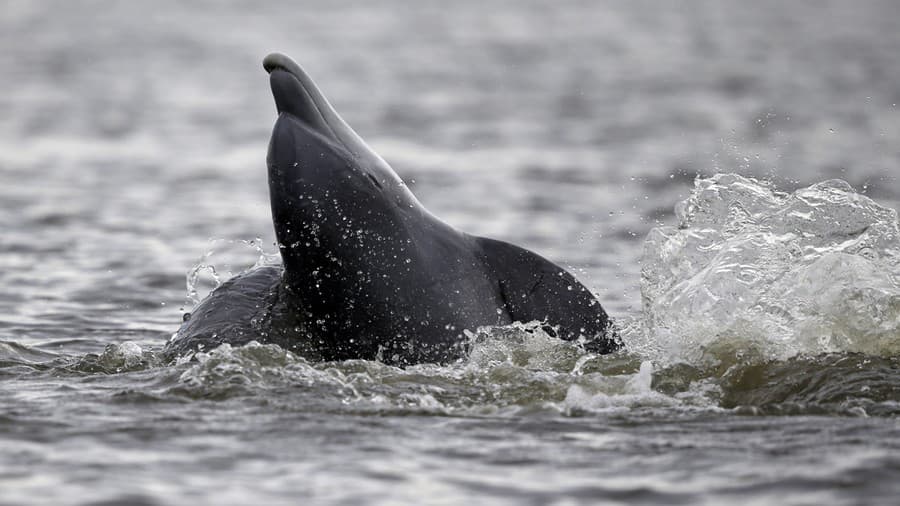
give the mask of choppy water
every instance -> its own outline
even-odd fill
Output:
[[[0,169],[0,504],[395,503],[894,504],[900,490],[900,251],[896,210],[900,204],[900,81],[898,4],[891,2],[692,2],[689,7],[646,2],[405,2],[254,3],[12,2],[0,15]],[[289,53],[306,67],[345,118],[395,167],[431,211],[466,231],[521,243],[570,268],[596,292],[623,329],[627,352],[596,358],[525,325],[474,333],[471,357],[457,364],[399,369],[373,362],[311,363],[273,346],[223,347],[178,364],[162,363],[158,351],[194,301],[220,280],[273,251],[263,159],[274,112],[260,58],[273,49]]]

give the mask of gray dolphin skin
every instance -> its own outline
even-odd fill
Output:
[[[240,345],[253,340],[277,344],[312,360],[377,359],[396,365],[452,361],[466,354],[467,339],[463,331],[512,323],[539,321],[547,332],[564,340],[583,338],[587,349],[606,354],[620,347],[607,315],[594,295],[569,273],[535,253],[501,241],[478,237],[456,230],[427,211],[388,164],[345,123],[298,64],[282,54],[272,54],[264,58],[278,115],[269,144],[267,162],[272,216],[283,267],[260,267],[234,277],[217,288],[190,314],[165,349],[171,358],[226,343]]]

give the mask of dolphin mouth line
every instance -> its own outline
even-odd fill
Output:
[[[302,71],[298,68],[299,66],[288,57],[279,53],[273,53],[266,56],[263,61],[263,68],[270,74],[276,70],[283,70],[299,78],[300,75],[302,75]]]
[[[264,63],[264,69],[270,74],[274,72],[279,70],[287,72],[293,74],[287,67],[282,65],[278,63],[274,63],[267,66]]]

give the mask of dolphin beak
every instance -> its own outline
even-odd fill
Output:
[[[286,55],[279,53],[272,53],[263,58],[263,68],[269,73],[270,73],[277,69],[281,69],[298,76],[305,74],[299,66],[299,65]]]
[[[270,75],[270,84],[278,113],[282,114],[287,113],[298,119],[319,133],[332,139],[335,137],[326,115],[333,114],[331,107],[301,67],[288,57],[278,53],[274,53],[267,56],[263,61],[263,67]]]
[[[334,109],[312,80],[297,63],[285,55],[278,53],[271,53],[263,59],[263,67],[269,74],[272,91],[279,116],[290,115],[305,126],[347,150],[361,165],[369,167],[381,167],[393,174],[388,164],[364,142],[340,116]]]

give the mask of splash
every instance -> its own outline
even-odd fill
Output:
[[[512,326],[484,328],[472,334],[471,356],[448,365],[422,364],[402,368],[371,360],[351,360],[336,362],[312,362],[272,344],[249,343],[239,348],[224,344],[207,352],[197,353],[192,361],[177,365],[182,369],[177,382],[167,393],[191,398],[220,399],[248,396],[256,397],[270,391],[304,392],[329,405],[354,412],[467,414],[476,415],[541,411],[576,415],[588,412],[660,404],[662,396],[649,389],[652,369],[649,362],[642,364],[631,356],[586,354],[577,344],[561,341],[544,333],[539,324],[529,325],[517,324]]]
[[[900,235],[896,211],[880,206],[841,181],[827,181],[787,194],[753,179],[727,174],[697,180],[693,194],[676,208],[678,227],[655,228],[646,239],[642,275],[643,315],[616,320],[628,346],[624,352],[602,356],[587,353],[582,346],[546,335],[537,323],[484,328],[469,333],[469,354],[458,362],[443,365],[425,364],[399,368],[376,361],[314,362],[271,344],[224,345],[189,357],[175,364],[177,379],[160,394],[203,399],[264,398],[287,409],[309,409],[309,402],[322,403],[323,409],[369,414],[519,415],[545,413],[579,416],[592,413],[613,414],[643,409],[675,411],[730,410],[748,414],[828,413],[852,416],[896,415],[897,356],[900,352]],[[257,248],[259,266],[278,261]],[[113,360],[116,372],[130,369]],[[198,267],[210,266],[208,254]]]
[[[691,196],[676,206],[677,227],[656,227],[647,237],[643,253],[641,287],[643,308],[641,336],[637,336],[631,346],[661,364],[684,363],[697,364],[712,356],[754,353],[760,358],[784,360],[794,356],[838,352],[855,352],[886,356],[900,354],[900,236],[897,213],[856,192],[842,180],[825,181],[789,194],[776,191],[765,183],[732,174],[721,174],[697,181]]]
[[[241,272],[262,266],[276,265],[280,264],[280,256],[278,252],[265,251],[260,237],[250,240],[235,240],[214,238],[210,241],[210,247],[197,261],[186,276],[187,300],[187,306],[197,306],[203,298],[237,272]],[[250,262],[255,254],[255,263]]]
[[[651,361],[643,361],[640,366],[638,372],[632,375],[591,375],[586,382],[572,384],[567,390],[564,404],[567,414],[575,415],[587,412],[626,412],[635,408],[658,407],[673,407],[683,404],[676,396],[669,396],[655,391],[651,388],[653,375],[653,367]]]

